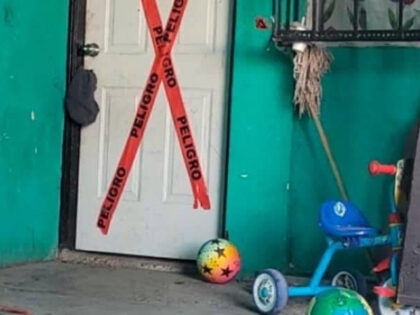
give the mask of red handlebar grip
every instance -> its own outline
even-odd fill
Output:
[[[395,165],[388,165],[380,164],[380,163],[376,161],[372,161],[369,165],[369,170],[370,174],[375,175],[385,174],[386,175],[395,175],[397,171],[397,169]]]

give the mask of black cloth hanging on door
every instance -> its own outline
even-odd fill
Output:
[[[87,126],[95,121],[99,111],[99,107],[94,97],[94,93],[97,87],[97,78],[93,70],[79,69],[73,78],[67,91],[66,99],[65,103],[66,109],[71,119],[78,124],[82,126]]]

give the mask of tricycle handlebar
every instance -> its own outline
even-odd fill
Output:
[[[388,175],[395,175],[397,171],[397,167],[394,165],[390,165],[382,164],[377,161],[372,161],[369,165],[369,171],[371,175],[379,175],[383,174]]]

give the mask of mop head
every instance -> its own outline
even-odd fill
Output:
[[[309,45],[302,51],[297,51],[294,60],[294,78],[296,82],[294,98],[294,104],[298,111],[300,118],[307,110],[311,116],[318,116],[320,112],[320,103],[322,95],[322,88],[321,84],[322,76],[329,70],[332,57],[324,48],[320,48],[314,45]]]

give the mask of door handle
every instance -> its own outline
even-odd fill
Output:
[[[79,48],[79,55],[84,56],[94,57],[98,56],[100,52],[100,48],[98,44],[94,43],[90,43],[88,44],[80,45]]]

